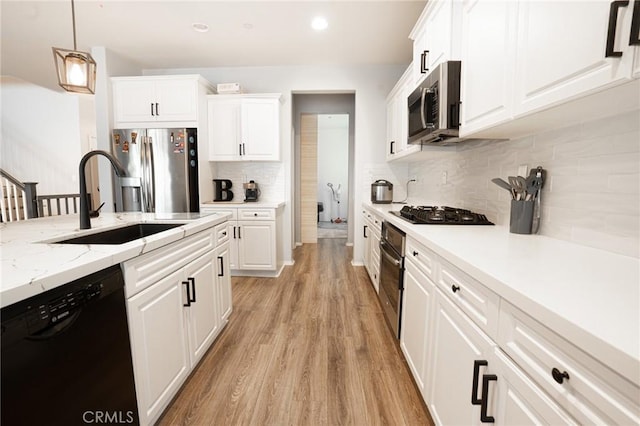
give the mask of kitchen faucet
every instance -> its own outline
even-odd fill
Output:
[[[96,155],[102,155],[110,161],[118,177],[126,176],[126,171],[117,159],[115,158],[107,152],[102,150],[95,150],[89,152],[83,156],[79,164],[79,178],[80,208],[80,229],[91,229],[91,226],[89,214],[89,209],[87,199],[87,193],[85,171],[86,164],[90,158]]]

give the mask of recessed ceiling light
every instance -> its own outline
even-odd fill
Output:
[[[207,24],[201,23],[194,23],[193,22],[192,27],[194,31],[204,33],[209,31],[209,27]]]
[[[313,19],[311,25],[314,30],[319,31],[325,30],[328,26],[328,22],[324,17],[318,16]]]

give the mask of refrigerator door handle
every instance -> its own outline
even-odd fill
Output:
[[[154,162],[153,149],[153,141],[151,137],[149,137],[148,152],[148,159],[149,179],[148,184],[149,192],[149,196],[150,212],[155,212],[155,190],[154,186],[155,178]]]
[[[147,194],[146,164],[146,149],[147,137],[143,135],[140,147],[140,155],[141,177],[141,183],[140,188],[142,209],[143,213],[148,211]]]

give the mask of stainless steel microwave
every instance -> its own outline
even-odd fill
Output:
[[[451,143],[459,142],[460,110],[460,85],[461,61],[447,61],[437,66],[412,93],[408,98],[408,142],[413,143],[447,145]]]

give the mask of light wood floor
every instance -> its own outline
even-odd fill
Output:
[[[315,244],[306,244],[294,250],[295,266],[286,268],[278,279],[252,278],[233,278],[233,311],[229,323],[160,420],[160,425],[341,425],[428,425],[432,423],[396,342],[386,324],[375,293],[364,268],[351,266],[351,248],[345,246],[345,239],[324,239]]]

